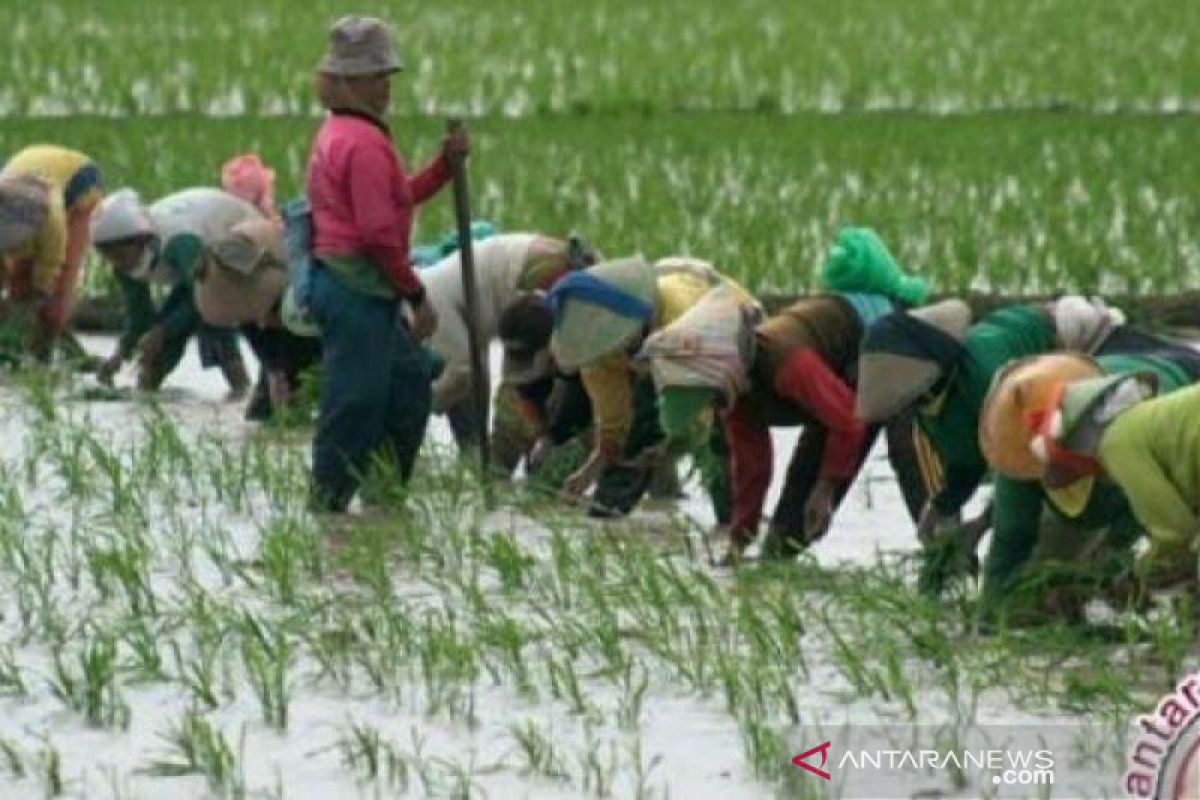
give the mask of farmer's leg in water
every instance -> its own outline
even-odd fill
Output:
[[[917,522],[928,500],[929,495],[921,468],[916,437],[916,428],[912,413],[906,412],[888,422],[884,427],[889,461],[904,499],[905,505],[913,522]]]
[[[416,342],[407,328],[397,320],[389,329],[390,375],[385,414],[386,434],[383,457],[395,466],[401,479],[406,483],[411,476],[425,433],[432,408],[432,365],[425,351]]]
[[[221,328],[203,324],[196,330],[201,363],[204,368],[219,367],[229,387],[227,400],[234,401],[244,398],[250,389],[250,380],[240,351],[237,331],[229,328]]]
[[[367,296],[346,288],[325,270],[319,268],[312,274],[312,307],[322,329],[323,351],[319,416],[313,446],[313,468],[312,505],[319,510],[340,512],[346,509],[358,488],[372,454],[388,435],[389,400],[393,389],[391,380],[382,380],[380,373],[395,363],[397,339],[393,334],[397,306],[395,302]]]
[[[728,472],[729,448],[725,436],[724,426],[714,419],[710,427],[707,451],[697,455],[701,475],[712,504],[715,518],[718,525],[728,525],[732,518],[732,491]]]
[[[271,401],[269,384],[270,380],[267,369],[260,363],[258,374],[248,399],[244,414],[245,420],[253,422],[265,422],[271,418],[273,409]]]
[[[1107,486],[1093,495],[1093,502],[1078,518],[1069,519],[1049,509],[1043,514],[1041,529],[1027,568],[1018,577],[1012,606],[1022,611],[1023,621],[1083,621],[1086,603],[1102,595],[1132,570],[1134,559],[1132,547],[1145,533],[1120,492]]]
[[[537,381],[516,388],[516,410],[524,409],[523,417],[527,417],[531,426],[541,431],[529,453],[526,468],[535,485],[541,489],[561,489],[565,479],[581,467],[586,459],[588,451],[586,440],[591,439],[592,413],[590,398],[579,376],[551,375]]]
[[[179,284],[174,287],[165,299],[162,306],[156,314],[156,322],[138,343],[139,351],[138,389],[145,391],[157,390],[182,359],[188,342],[200,326],[199,315],[190,313],[188,307],[192,304],[190,284]],[[165,320],[176,320],[168,325]],[[147,339],[158,341],[148,343]]]
[[[479,442],[479,433],[481,426],[476,411],[473,397],[467,397],[446,409],[446,416],[454,439],[460,453],[468,457],[472,455]]]
[[[260,363],[259,377],[246,407],[246,420],[259,421],[270,419],[276,404],[288,405],[298,398],[301,388],[301,374],[319,364],[321,353],[320,339],[313,337],[301,337],[279,328],[265,328],[255,324],[247,324],[240,329],[243,335]]]

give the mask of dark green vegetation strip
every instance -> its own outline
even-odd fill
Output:
[[[835,230],[846,222],[876,226],[905,264],[928,273],[939,291],[992,290],[1022,295],[1069,288],[1118,294],[1157,294],[1199,284],[1200,162],[1193,153],[1200,134],[1199,118],[1033,113],[955,117],[889,114],[782,116],[742,113],[476,119],[473,170],[474,207],[505,229],[582,230],[608,255],[640,250],[652,258],[683,251],[709,258],[757,291],[788,293],[806,289]],[[149,198],[193,184],[214,183],[222,160],[245,149],[259,150],[278,170],[281,196],[297,191],[316,120],[306,118],[234,119],[175,116],[114,121],[94,118],[0,122],[0,154],[37,140],[64,141],[92,153],[102,163],[110,185],[133,184]],[[395,118],[396,137],[411,160],[422,159],[434,150],[443,124],[434,118]],[[433,238],[451,227],[449,202],[439,199],[424,210],[418,237]]]

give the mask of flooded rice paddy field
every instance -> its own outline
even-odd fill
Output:
[[[1155,686],[1190,662],[1190,631],[1165,620],[1150,632],[1130,624],[1129,644],[1098,644],[1064,629],[976,637],[957,602],[935,610],[911,591],[913,535],[881,452],[873,458],[826,541],[794,566],[749,565],[736,573],[709,565],[705,506],[694,486],[678,507],[659,505],[620,523],[596,523],[509,486],[497,486],[489,506],[474,475],[455,460],[444,421],[436,420],[416,484],[402,511],[386,497],[347,524],[313,518],[304,511],[306,430],[256,430],[222,399],[223,384],[190,355],[157,400],[96,398],[89,380],[29,374],[0,386],[0,408],[7,436],[0,470],[0,775],[5,797],[392,797],[849,797],[1114,797],[1134,713],[1147,707]],[[789,760],[820,741],[912,747],[972,747],[1027,744],[1033,736],[1055,750],[1055,786],[996,788],[988,771],[837,771],[830,785],[815,785]],[[780,470],[794,436],[775,438]],[[111,342],[93,338],[88,347],[105,353]]]

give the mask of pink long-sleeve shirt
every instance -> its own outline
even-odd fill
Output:
[[[307,190],[316,230],[314,249],[319,257],[357,255],[367,258],[378,267],[402,298],[420,295],[423,288],[409,261],[410,239],[415,206],[432,197],[451,177],[448,163],[440,153],[423,171],[409,177],[384,125],[365,116],[336,111],[328,116],[315,138],[307,172]]]

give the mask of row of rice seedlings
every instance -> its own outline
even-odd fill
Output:
[[[404,795],[419,784],[420,796],[461,798],[465,800],[481,795],[478,778],[501,770],[502,764],[477,764],[473,750],[466,761],[427,755],[425,737],[414,728],[410,730],[410,747],[404,748],[389,740],[376,727],[352,721],[332,746],[339,754],[344,766],[364,780],[385,785]]]
[[[507,230],[583,231],[607,256],[641,252],[652,258],[683,252],[705,257],[755,291],[787,293],[810,289],[835,231],[845,224],[868,224],[879,230],[903,264],[926,275],[938,291],[1052,292],[1065,289],[1140,294],[1195,287],[1200,254],[1193,232],[1198,203],[1191,189],[1200,177],[1187,148],[1197,132],[1195,118],[1087,117],[1024,115],[978,118],[862,117],[765,120],[718,113],[701,117],[560,119],[551,121],[481,120],[472,129],[476,212]],[[299,191],[312,132],[311,120],[130,120],[119,126],[83,119],[54,122],[20,121],[0,130],[0,152],[44,139],[64,141],[96,154],[112,185],[133,184],[149,199],[191,185],[216,183],[219,165],[233,152],[255,147],[278,169],[281,197]],[[435,119],[397,118],[406,154],[416,162],[433,149],[441,127]],[[449,204],[440,200],[423,207],[417,238],[434,239],[454,225]],[[93,261],[87,277],[94,292],[113,292],[111,270]],[[188,159],[161,159],[168,152],[187,152]]]

